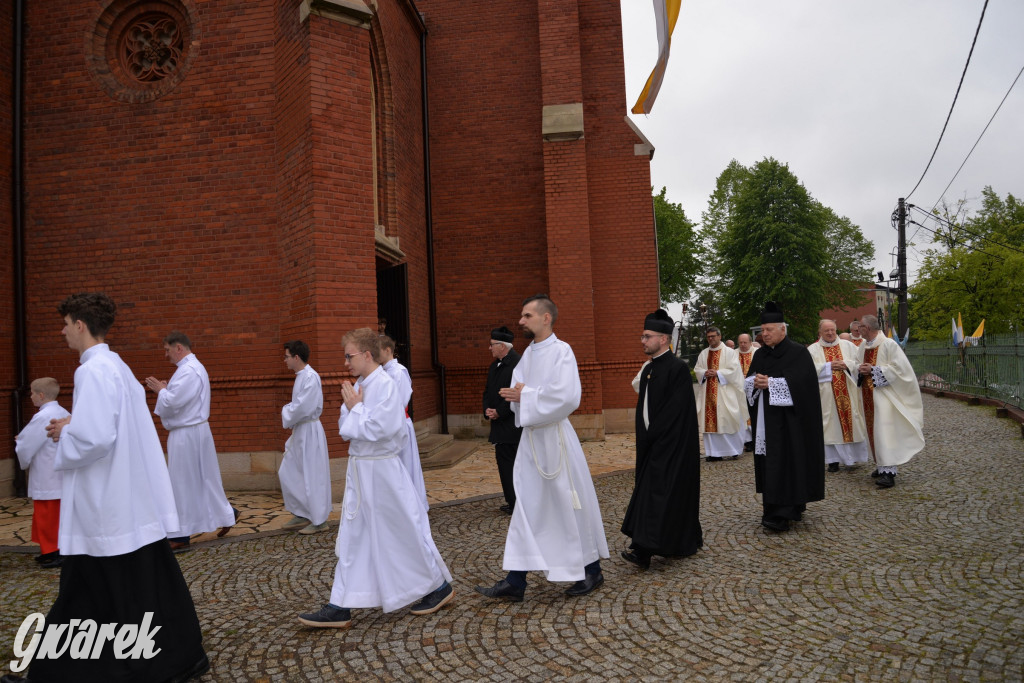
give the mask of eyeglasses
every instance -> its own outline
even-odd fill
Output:
[[[344,357],[346,361],[351,361],[352,358],[357,357],[367,352],[363,351],[365,352],[361,352],[354,354],[344,354]]]
[[[663,334],[652,335],[644,334],[640,336],[641,341],[647,341],[654,338],[662,336],[667,336]]]

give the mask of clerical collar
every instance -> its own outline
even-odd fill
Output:
[[[833,347],[839,344],[840,339],[839,341],[838,337],[834,342],[825,342],[823,339],[819,338],[819,342],[821,346],[826,347]]]
[[[558,339],[553,331],[547,338],[542,341],[538,341],[535,339],[531,341],[531,345],[537,347],[548,345],[552,343]]]
[[[863,339],[863,337],[859,335],[855,335],[851,334],[851,338],[855,340],[858,339]]]
[[[656,356],[651,356],[651,361],[660,359],[670,353],[670,349],[666,348],[665,350],[660,353]]]
[[[737,349],[737,352],[742,354],[746,354],[751,353],[756,349],[752,348],[749,349],[745,351]]]
[[[184,357],[177,362],[175,366],[180,367],[188,362],[192,358],[194,358],[194,353],[189,353]]]
[[[864,342],[866,347],[873,348],[881,344],[886,337],[879,332],[879,333],[875,335],[874,339],[870,340],[865,339]]]
[[[724,344],[720,341],[718,345],[713,347],[709,346],[709,350],[716,351],[720,350]]]

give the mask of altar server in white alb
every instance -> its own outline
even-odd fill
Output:
[[[860,332],[865,340],[858,348],[859,378],[868,437],[877,468],[872,475],[881,489],[894,487],[899,465],[906,463],[924,447],[923,422],[923,406],[915,372],[898,343],[882,334],[876,316],[867,315],[861,319]]]
[[[30,400],[39,409],[15,440],[15,449],[21,466],[28,474],[28,495],[33,501],[31,540],[40,545],[40,554],[35,559],[43,568],[55,568],[61,566],[58,540],[62,475],[55,467],[57,445],[47,434],[47,427],[52,420],[62,420],[70,415],[56,400],[61,387],[55,378],[45,377],[34,380],[30,386]]]
[[[505,545],[503,567],[509,574],[491,587],[476,586],[476,591],[490,598],[521,601],[525,595],[527,571],[542,571],[549,581],[574,581],[565,593],[570,596],[586,596],[604,583],[600,560],[610,556],[593,481],[577,435],[568,418],[581,404],[581,385],[575,356],[570,346],[556,337],[552,329],[559,311],[547,295],[539,294],[524,300],[520,321],[525,337],[532,340],[513,371],[510,387],[498,391],[509,402],[516,415],[516,425],[524,428],[512,473],[516,498]]]
[[[309,363],[310,349],[304,341],[298,340],[285,343],[284,361],[287,367],[295,373],[291,402],[282,408],[282,423],[284,428],[293,430],[286,443],[284,456],[278,471],[285,507],[294,516],[283,528],[298,528],[299,534],[311,534],[328,529],[327,521],[332,508],[330,467],[326,436],[320,418],[323,411],[323,396],[320,376]]]
[[[869,460],[867,436],[860,390],[856,381],[858,374],[858,348],[853,343],[838,338],[836,321],[827,319],[819,322],[819,339],[808,347],[818,375],[825,444],[825,462],[830,472],[837,472],[841,463],[848,468]]]
[[[167,462],[181,526],[171,539],[172,550],[182,550],[188,548],[191,535],[213,531],[219,528],[218,536],[224,536],[237,521],[238,511],[232,508],[225,495],[216,450],[209,423],[211,396],[210,381],[205,368],[192,352],[190,339],[182,332],[173,332],[164,339],[165,355],[177,368],[169,381],[163,381],[151,376],[146,379],[147,387],[158,394],[154,413],[160,417],[164,428],[168,430],[167,447]]]
[[[694,373],[701,386],[696,393],[698,425],[703,437],[706,460],[710,462],[720,461],[725,458],[736,459],[744,450],[745,443],[750,440],[748,426],[748,412],[744,395],[744,377],[741,370],[737,352],[723,344],[721,334],[717,327],[709,327],[706,333],[708,347],[701,351],[695,364]]]
[[[414,425],[409,413],[409,405],[413,391],[410,374],[407,368],[394,357],[396,344],[394,339],[387,335],[380,335],[381,351],[381,363],[384,370],[395,383],[404,409],[407,439],[404,451],[402,455],[402,461],[408,472],[413,489],[417,494],[426,512],[429,508]]]
[[[69,297],[57,308],[66,323],[62,332],[70,348],[80,353],[80,364],[75,372],[72,415],[49,423],[49,436],[58,440],[55,467],[63,473],[59,545],[64,558],[57,597],[46,618],[46,629],[61,628],[70,631],[89,623],[101,625],[91,656],[81,656],[74,642],[59,658],[36,658],[30,665],[28,681],[186,681],[203,674],[210,666],[202,645],[202,634],[188,586],[166,540],[167,532],[178,529],[177,513],[161,445],[146,401],[145,390],[125,363],[104,341],[115,317],[116,304],[104,294],[78,294]],[[118,658],[119,643],[102,639],[108,624],[139,626],[151,635],[151,657]]]
[[[329,602],[316,612],[299,614],[299,622],[314,627],[347,628],[351,623],[353,608],[380,608],[389,613],[416,601],[409,610],[416,615],[431,614],[454,600],[450,574],[429,534],[424,535],[423,528],[428,527],[424,510],[401,459],[406,439],[404,409],[399,389],[380,365],[379,334],[368,328],[361,328],[343,336],[346,365],[353,377],[359,378],[354,385],[347,381],[342,384],[342,406],[338,433],[350,443],[341,521],[335,549],[338,558]]]

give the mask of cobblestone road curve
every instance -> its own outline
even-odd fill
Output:
[[[895,489],[877,490],[866,466],[827,474],[827,496],[786,534],[772,535],[759,526],[760,505],[753,492],[753,467],[749,454],[736,462],[702,463],[702,516],[706,547],[691,559],[654,562],[647,573],[617,558],[626,541],[618,530],[632,487],[631,473],[602,477],[596,483],[613,558],[603,564],[607,584],[589,597],[567,600],[559,586],[531,573],[526,601],[518,604],[489,602],[471,587],[498,580],[507,521],[491,499],[435,508],[430,514],[434,537],[455,578],[455,605],[429,617],[358,609],[349,631],[307,630],[296,621],[295,613],[317,607],[328,598],[334,565],[334,535],[266,534],[254,539],[198,549],[179,557],[194,596],[213,667],[203,681],[464,680],[741,680],[745,681],[830,680],[1023,680],[1024,664],[1024,585],[1022,581],[1024,450],[1016,425],[994,418],[992,410],[925,396],[927,449],[900,470]],[[0,554],[0,645],[9,656],[15,632],[27,613],[46,610],[56,593],[57,575],[34,569],[31,555]]]

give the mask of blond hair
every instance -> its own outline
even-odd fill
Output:
[[[342,339],[342,347],[347,346],[349,344],[355,344],[360,351],[364,352],[368,351],[375,362],[379,363],[380,355],[380,338],[378,333],[368,327],[364,327],[349,332],[344,335]]]
[[[58,397],[60,390],[60,384],[56,379],[49,377],[43,377],[35,380],[30,385],[31,391],[40,393],[48,400],[54,400]]]

